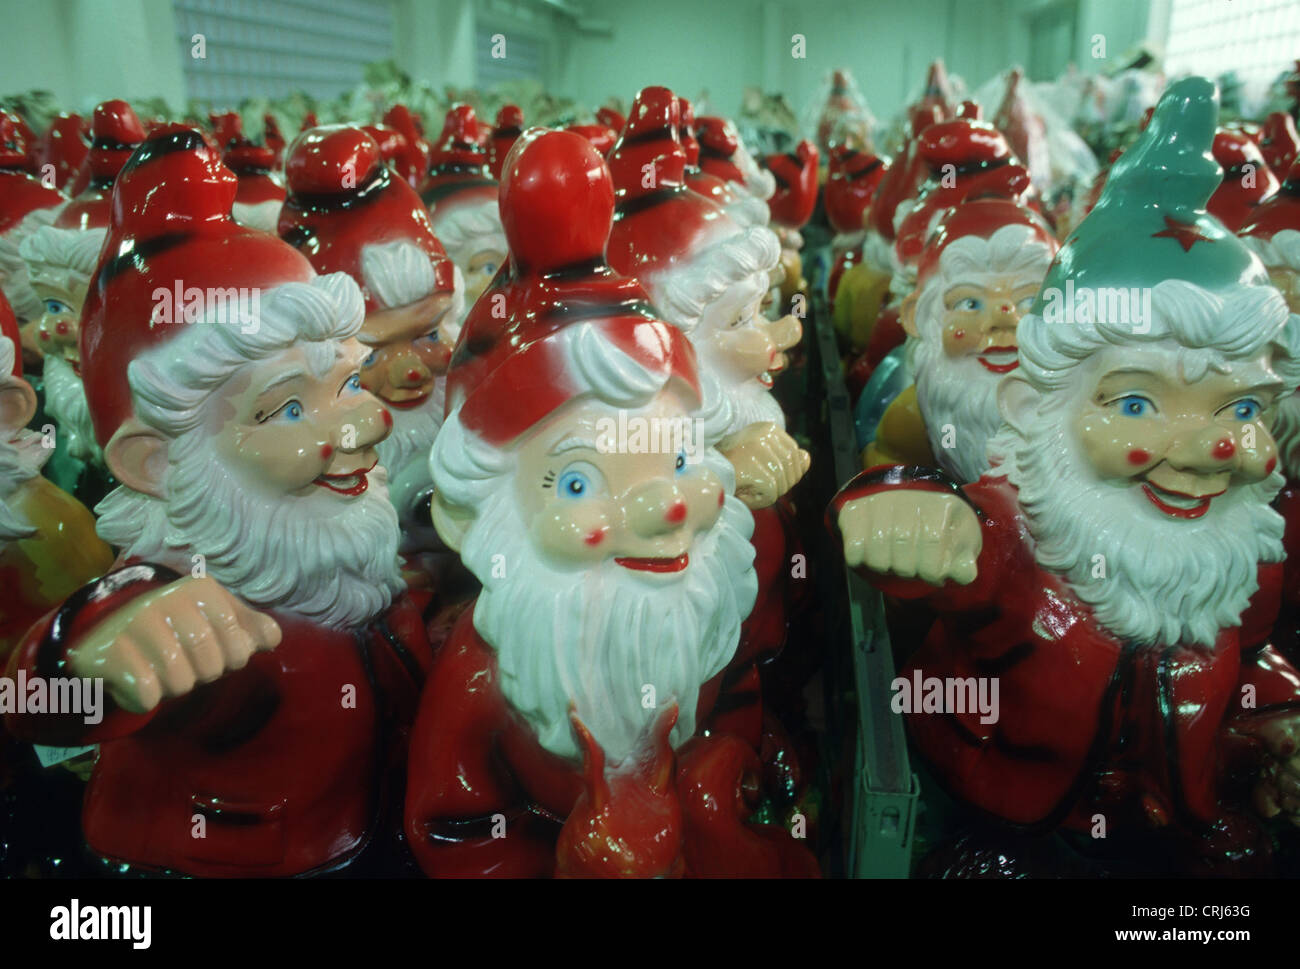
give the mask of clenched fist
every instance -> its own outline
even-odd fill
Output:
[[[793,488],[810,467],[812,457],[786,432],[769,421],[750,425],[719,442],[718,448],[733,466],[736,477],[736,496],[752,510],[768,507]]]
[[[841,509],[838,519],[847,565],[906,578],[919,578],[935,586],[951,580],[963,585],[971,583],[977,577],[977,562],[982,546],[982,535],[977,516],[970,506],[952,494],[902,489],[879,492],[849,501]]]
[[[1300,826],[1300,718],[1279,718],[1268,721],[1251,732],[1263,742],[1272,758],[1261,772],[1254,791],[1254,800],[1257,811],[1266,819],[1282,814],[1293,824]]]
[[[111,698],[126,711],[144,714],[165,699],[186,694],[198,684],[214,681],[225,673],[245,667],[254,652],[273,648],[280,643],[281,629],[271,617],[252,610],[211,578],[184,578],[134,600],[94,627],[68,653],[69,666],[77,677],[103,677]]]

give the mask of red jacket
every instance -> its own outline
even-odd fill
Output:
[[[105,693],[105,714],[101,723],[87,727],[79,716],[6,715],[5,727],[21,739],[54,745],[101,744],[83,806],[83,833],[90,848],[105,859],[198,876],[282,876],[342,865],[359,853],[373,834],[391,772],[399,769],[420,686],[433,659],[421,615],[405,596],[366,628],[352,631],[323,627],[293,614],[272,613],[284,635],[277,648],[255,654],[247,666],[138,716],[119,709]],[[129,600],[177,579],[176,573],[147,563],[120,568],[83,589],[34,627],[10,659],[10,674],[61,676],[66,650],[76,638]]]
[[[1240,626],[1223,629],[1212,651],[1175,647],[1144,648],[1115,638],[1057,576],[1038,567],[1013,485],[990,474],[962,488],[938,472],[898,467],[865,471],[842,489],[832,506],[835,516],[846,501],[888,488],[943,490],[963,496],[980,514],[983,542],[976,581],[964,587],[950,582],[938,588],[923,582],[865,573],[886,595],[926,599],[939,616],[923,646],[900,673],[901,677],[998,677],[1000,716],[996,723],[982,724],[978,713],[909,713],[907,722],[916,745],[955,796],[1007,822],[1033,829],[1090,826],[1093,813],[1104,813],[1110,821],[1143,817],[1153,824],[1207,822],[1221,815],[1218,800],[1233,767],[1249,768],[1262,752],[1249,737],[1250,719],[1300,711],[1300,676],[1266,640],[1277,608],[1282,565],[1262,565],[1259,570],[1260,587]],[[1255,707],[1241,709],[1245,686],[1256,688]]]
[[[422,695],[411,742],[406,796],[405,825],[408,841],[422,869],[430,876],[546,877],[555,873],[556,839],[585,788],[581,765],[542,749],[528,723],[512,710],[501,691],[495,650],[482,640],[472,624],[472,604],[461,616],[446,643],[439,650]],[[744,782],[754,782],[760,771],[757,754],[737,737],[695,737],[677,751],[676,791],[684,818],[683,852],[688,871],[697,875],[816,875],[817,867],[812,855],[779,828],[748,824],[739,809]],[[702,688],[697,708],[701,722],[717,697],[720,674]]]

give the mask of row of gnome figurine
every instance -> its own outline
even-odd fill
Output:
[[[72,678],[103,682],[101,713],[5,706],[0,778],[21,776],[32,748],[91,749],[80,824],[89,854],[117,870],[223,876],[382,871],[399,854],[430,875],[818,875],[815,834],[785,824],[807,792],[794,742],[765,702],[758,664],[781,652],[793,610],[806,600],[787,565],[798,553],[789,494],[810,467],[770,390],[802,328],[773,309],[775,294],[816,198],[816,153],[803,150],[760,167],[726,122],[710,123],[709,173],[686,104],[665,88],[646,88],[614,129],[520,130],[522,119],[505,115],[487,142],[469,106],[453,106],[440,141],[413,163],[414,129],[317,126],[303,131],[283,154],[245,140],[230,115],[214,119],[215,134],[182,124],[141,124],[125,101],[96,108],[84,186],[72,200],[44,182],[17,119],[0,115],[0,243],[6,247],[0,462],[0,651],[13,684]],[[69,495],[40,474],[55,440],[87,468]],[[42,372],[52,426],[29,430],[38,403],[22,364]]]
[[[102,718],[7,712],[8,736],[48,746],[97,745],[81,818],[90,852],[119,866],[202,875],[289,874],[366,864],[399,830],[421,870],[434,875],[813,875],[813,840],[761,819],[788,817],[800,789],[798,754],[771,704],[768,671],[805,596],[789,565],[800,548],[789,496],[809,467],[770,391],[801,328],[769,307],[774,287],[797,285],[797,232],[817,179],[809,148],[756,165],[729,131],[727,168],[710,173],[684,104],[665,88],[645,88],[613,138],[603,129],[519,133],[494,180],[469,109],[457,108],[416,186],[371,131],[345,126],[308,129],[288,150],[277,236],[232,220],[241,181],[201,131],[165,124],[146,134],[120,104],[108,105],[91,156],[107,173],[20,242],[29,284],[46,303],[28,342],[83,381],[88,460],[102,462],[117,486],[90,514],[39,476],[46,435],[26,430],[36,402],[15,361],[2,389],[6,585],[30,611],[11,622],[9,676],[101,678],[112,702]],[[1058,245],[1023,167],[997,128],[927,92],[906,157],[886,170],[866,219],[883,218],[889,175],[904,174],[883,263],[903,347],[887,388],[875,373],[862,398],[887,401],[863,471],[837,494],[829,515],[848,564],[926,622],[904,677],[997,681],[998,714],[917,705],[906,715],[912,740],[938,782],[977,814],[1027,833],[1109,830],[1101,845],[1151,845],[1188,871],[1268,870],[1273,827],[1300,818],[1300,675],[1295,668],[1300,581],[1300,315],[1300,173],[1293,168],[1235,232],[1207,208],[1226,183],[1215,153],[1219,96],[1208,80],[1172,84],[1134,145],[1115,161],[1090,210]],[[57,260],[76,247],[79,205],[101,214],[85,273]],[[12,158],[3,200],[42,189]],[[254,295],[234,314],[190,292]],[[673,447],[636,445],[636,427]]]
[[[848,562],[884,592],[892,627],[904,633],[902,677],[911,682],[998,682],[999,711],[904,704],[910,739],[937,781],[974,815],[1024,836],[1057,831],[1102,863],[1123,868],[1122,851],[1198,873],[1263,873],[1276,863],[1275,837],[1300,819],[1300,537],[1300,161],[1290,120],[1272,126],[1265,156],[1246,132],[1218,129],[1218,92],[1205,78],[1190,77],[1170,85],[1133,145],[1116,158],[1075,224],[1055,233],[1038,207],[1034,187],[1003,134],[967,106],[951,113],[936,90],[912,109],[912,141],[866,201],[860,259],[838,277],[837,322],[864,313],[868,380],[854,363],[863,471],[835,496],[830,515]]]

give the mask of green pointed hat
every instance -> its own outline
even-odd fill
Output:
[[[1045,278],[1034,312],[1041,315],[1047,291],[1066,292],[1066,282],[1072,279],[1075,289],[1151,287],[1166,279],[1182,279],[1217,293],[1240,286],[1269,283],[1262,263],[1220,222],[1206,212],[1206,203],[1221,182],[1222,172],[1211,152],[1218,118],[1218,89],[1207,78],[1192,76],[1170,84],[1157,105],[1150,123],[1134,145],[1114,163],[1098,203],[1066,240]]]

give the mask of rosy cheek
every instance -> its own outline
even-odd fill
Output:
[[[320,454],[322,461],[328,461],[334,455],[333,447],[329,444],[324,444],[320,450]]]
[[[1129,463],[1136,466],[1141,466],[1147,464],[1150,460],[1151,456],[1148,451],[1141,449],[1134,449],[1129,451],[1128,456]]]
[[[393,424],[393,419],[391,413],[384,407],[381,411],[381,418],[386,428],[392,429]]]
[[[604,541],[608,531],[607,527],[602,526],[588,532],[584,538],[584,542],[587,546],[592,547],[598,546]]]
[[[1276,467],[1277,463],[1276,457],[1270,457],[1265,468],[1267,474],[1272,474]]]

